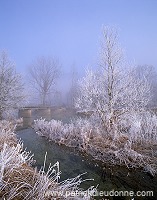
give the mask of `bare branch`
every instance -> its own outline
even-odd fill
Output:
[[[31,79],[31,83],[32,85],[37,91],[41,97],[42,106],[46,104],[46,100],[48,96],[52,91],[52,90],[56,83],[56,81],[60,74],[60,65],[58,61],[56,59],[48,57],[49,58],[44,57],[40,57],[32,64],[29,71],[30,73]]]

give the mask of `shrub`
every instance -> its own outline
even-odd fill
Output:
[[[73,121],[69,124],[64,124],[60,121],[51,120],[50,122],[46,122],[44,119],[36,120],[34,126],[34,128],[39,135],[46,136],[47,138],[60,144],[61,143],[71,147],[77,147],[81,150],[93,156],[94,158],[113,165],[124,165],[128,167],[143,168],[147,171],[154,175],[157,171],[156,160],[157,160],[151,152],[150,154],[150,148],[152,152],[152,145],[156,144],[157,140],[157,117],[148,112],[144,113],[139,113],[139,115],[133,115],[131,119],[126,117],[126,119],[122,120],[115,128],[114,136],[113,138],[106,134],[103,128],[97,120],[94,121],[93,116],[89,119],[78,119]]]

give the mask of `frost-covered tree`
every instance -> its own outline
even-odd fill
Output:
[[[23,99],[24,101],[23,86],[21,76],[16,72],[14,64],[9,58],[6,52],[2,51],[4,52],[0,52],[0,119],[2,119],[4,115],[17,108],[22,105]]]
[[[98,116],[102,123],[108,133],[112,133],[115,132],[117,126],[121,120],[131,115],[131,113],[140,111],[144,109],[148,103],[150,96],[150,86],[145,76],[137,77],[135,69],[130,69],[124,65],[123,54],[121,49],[118,43],[118,39],[116,31],[112,28],[104,27],[103,32],[103,39],[101,45],[101,50],[100,54],[101,58],[100,67],[95,73],[91,70],[87,70],[86,75],[79,83],[80,87],[80,94],[76,101],[76,108],[81,109],[88,111],[92,111]]]
[[[157,105],[157,91],[156,93],[157,89],[157,73],[155,68],[151,65],[140,65],[136,67],[136,73],[138,78],[143,77],[143,76],[149,81],[151,89],[151,101],[149,103],[149,107],[156,107]]]
[[[56,83],[56,81],[59,76],[60,72],[60,65],[58,61],[58,60],[55,59],[50,57],[39,57],[30,67],[30,77],[32,86],[38,93],[41,99],[41,101],[42,105],[46,105],[46,101],[52,92]]]

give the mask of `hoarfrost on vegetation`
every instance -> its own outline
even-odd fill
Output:
[[[109,164],[117,165],[124,165],[128,167],[143,168],[148,169],[152,168],[151,171],[154,175],[153,169],[156,173],[156,164],[157,159],[152,152],[155,152],[154,146],[157,144],[157,122],[156,124],[157,117],[148,112],[146,116],[139,116],[133,117],[131,122],[127,128],[128,132],[122,132],[113,139],[106,134],[100,124],[95,121],[94,118],[86,119],[78,119],[73,121],[69,124],[64,124],[60,121],[52,120],[48,122],[43,119],[35,120],[34,128],[38,134],[46,137],[50,140],[54,141],[60,144],[64,144],[71,147],[77,147],[81,150],[91,155],[96,159],[100,160]],[[149,125],[148,130],[152,130],[154,131],[151,135],[144,127]],[[134,118],[141,120],[134,123]],[[150,117],[153,118],[153,123],[148,123],[151,121]],[[140,129],[135,129],[137,124]],[[140,122],[142,126],[139,126]],[[57,129],[57,134],[55,133]]]
[[[18,73],[16,73],[15,67],[13,62],[10,61],[6,52],[0,52],[0,119],[4,118],[9,117],[13,114],[17,108],[23,104],[24,98],[25,96],[23,90],[24,90],[21,77]]]
[[[81,175],[79,175],[75,178],[71,178],[61,182],[59,181],[60,177],[59,163],[57,162],[53,165],[50,164],[47,171],[45,171],[46,161],[46,153],[43,167],[38,171],[32,168],[32,164],[34,163],[33,157],[30,153],[23,149],[23,142],[18,142],[12,128],[11,123],[4,121],[0,121],[0,145],[1,149],[0,156],[0,195],[2,199],[13,200],[17,199],[22,200],[33,200],[31,199],[40,200],[47,200],[51,198],[71,199],[70,194],[67,198],[66,193],[78,191],[83,191],[79,186],[83,181]],[[77,196],[72,199],[91,199],[91,196]],[[56,196],[61,193],[60,197]],[[44,128],[44,123],[41,127]],[[94,187],[92,190],[95,191]],[[50,194],[48,196],[45,194]]]
[[[144,124],[144,118],[149,114],[144,114],[147,105],[150,100],[151,93],[150,86],[150,81],[148,80],[147,71],[149,71],[149,67],[145,68],[147,72],[141,73],[138,77],[137,71],[138,67],[128,67],[124,59],[123,52],[121,48],[118,43],[118,36],[117,32],[113,29],[109,27],[104,27],[102,33],[102,39],[100,53],[100,59],[99,68],[95,71],[91,70],[87,70],[85,77],[80,80],[79,85],[79,94],[75,101],[76,108],[80,111],[84,110],[84,111],[88,112],[92,111],[95,118],[101,122],[100,128],[105,137],[109,137],[113,141],[118,139],[124,136],[125,138],[129,137],[125,134],[129,131],[131,132],[132,138],[136,135],[135,137],[138,137],[135,132],[141,132],[139,137],[141,140],[143,134],[147,137],[146,132],[142,134],[141,129],[148,125]],[[142,128],[141,127],[141,121],[134,119],[138,117],[142,117]],[[153,130],[149,130],[149,134],[153,134],[150,132]],[[136,128],[136,130],[131,130]]]

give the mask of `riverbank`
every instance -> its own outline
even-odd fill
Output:
[[[34,160],[32,155],[23,148],[23,143],[17,140],[16,134],[14,133],[14,129],[10,123],[6,121],[0,121],[0,145],[1,149],[0,156],[0,195],[1,199],[14,200],[37,200],[60,199],[71,199],[71,192],[74,192],[78,190],[81,191],[79,186],[83,180],[79,174],[77,177],[69,179],[59,182],[61,171],[60,173],[59,162],[57,162],[53,165],[49,165],[48,169],[46,171],[45,168],[46,159],[47,155],[45,155],[42,168],[38,171],[39,170],[33,168]],[[72,199],[90,199],[92,195],[93,189],[90,189],[91,195],[87,196],[76,196]]]
[[[99,163],[103,169],[102,172],[102,178],[104,181],[108,179],[113,180],[114,184],[114,188],[121,186],[124,190],[129,190],[131,189],[135,191],[142,190],[153,190],[157,197],[157,190],[156,185],[157,185],[156,166],[156,158],[154,154],[152,154],[152,147],[154,147],[154,152],[156,152],[156,146],[152,144],[151,148],[146,147],[138,146],[134,144],[134,149],[129,147],[127,143],[127,139],[123,135],[119,138],[113,142],[108,138],[102,137],[100,130],[101,129],[97,129],[96,124],[94,124],[94,130],[89,121],[83,120],[76,121],[72,124],[64,124],[60,121],[53,120],[49,122],[42,120],[35,121],[34,128],[39,136],[44,136],[50,141],[54,141],[60,145],[62,144],[70,147],[77,148],[83,155],[87,154],[87,158],[90,154],[93,163]],[[144,199],[154,199],[149,197]]]
[[[157,194],[157,187],[156,189],[157,181],[157,176],[152,177],[150,174],[144,172],[140,169],[129,169],[125,167],[121,166],[109,166],[97,160],[97,161],[88,155],[83,152],[79,152],[77,148],[68,147],[64,145],[60,145],[43,137],[38,136],[32,129],[26,129],[18,132],[18,137],[22,139],[24,143],[28,150],[34,152],[34,158],[37,160],[35,165],[40,169],[41,165],[43,164],[44,152],[47,151],[47,163],[58,160],[61,164],[60,167],[62,172],[61,179],[66,179],[69,177],[74,177],[78,174],[83,174],[81,173],[88,172],[83,177],[89,179],[95,179],[92,181],[87,181],[80,185],[82,188],[87,189],[91,185],[97,186],[98,191],[113,191],[111,190],[120,191],[153,191],[154,197],[142,197],[142,200],[153,199]],[[116,197],[122,200],[130,200],[130,198],[126,197]],[[115,197],[104,197],[112,200],[117,198]],[[141,197],[134,198],[141,200]],[[98,197],[96,198],[99,200],[102,198]]]
[[[105,134],[102,127],[98,124],[92,122],[87,119],[78,118],[77,120],[73,120],[71,123],[65,124],[61,121],[54,120],[48,121],[44,119],[35,120],[34,126],[33,127],[38,135],[43,136],[47,138],[51,141],[53,141],[59,144],[64,144],[70,147],[77,147],[81,151],[85,152],[90,155],[95,159],[111,165],[120,165],[125,166],[129,168],[142,168],[153,176],[157,173],[157,156],[156,158],[157,145],[156,140],[151,139],[148,143],[139,143],[139,139],[133,140],[128,134],[123,134],[117,135],[113,138],[109,135]]]

